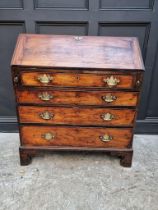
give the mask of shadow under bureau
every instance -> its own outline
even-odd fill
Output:
[[[19,125],[20,137],[20,157],[21,165],[26,165],[30,163],[32,157],[41,151],[61,151],[65,150],[82,151],[103,151],[118,156],[121,160],[121,165],[128,167],[131,166],[133,151],[132,146],[133,134],[133,130],[137,114],[137,108],[139,101],[140,90],[142,83],[144,68],[137,38],[133,37],[104,37],[48,35],[20,34],[18,38],[11,65],[13,82],[15,91],[17,106],[17,113]]]

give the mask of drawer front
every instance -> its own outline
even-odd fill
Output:
[[[123,129],[119,128],[85,128],[73,127],[43,126],[22,126],[21,129],[22,143],[23,145],[38,146],[61,146],[84,147],[88,146],[87,147],[118,148],[127,148],[131,144],[132,134],[132,129],[128,128]]]
[[[108,88],[128,89],[135,88],[136,76],[135,74],[128,75],[115,73],[116,72],[107,74],[104,71],[104,74],[86,74],[88,73],[83,74],[79,73],[63,73],[33,72],[22,72],[21,75],[21,81],[22,85],[27,86],[44,86],[65,87],[94,87],[103,88],[101,87]]]
[[[89,105],[110,106],[135,106],[137,105],[138,97],[139,92],[132,92],[106,91],[67,91],[63,90],[57,91],[59,90],[53,91],[49,90],[45,89],[47,90],[17,90],[17,99],[18,103],[23,103],[30,104],[28,103],[37,104],[44,104],[49,105],[54,104],[61,105],[59,104],[84,105]]]
[[[65,107],[43,107],[25,106],[21,106],[18,108],[19,112],[19,118],[21,123],[41,123],[56,124],[85,125],[89,125],[120,126],[132,126],[135,118],[135,110],[129,109],[123,109],[93,108]]]

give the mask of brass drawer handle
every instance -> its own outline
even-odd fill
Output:
[[[49,75],[45,74],[38,76],[37,80],[38,78],[38,82],[39,80],[42,84],[46,84],[51,83],[49,82],[53,80],[53,77]]]
[[[49,120],[53,118],[55,116],[53,114],[47,111],[40,113],[39,115],[42,119],[47,120]]]
[[[18,83],[19,79],[18,76],[15,76],[14,79],[13,79],[15,83]]]
[[[107,96],[102,96],[102,98],[105,102],[110,103],[117,99],[117,97],[110,94],[105,95]]]
[[[47,133],[45,133],[41,135],[41,137],[48,141],[53,140],[55,137],[55,135],[49,132]]]
[[[140,79],[139,81],[138,79],[136,82],[136,87],[140,87],[141,83]]]
[[[47,92],[43,92],[38,94],[38,98],[39,98],[43,101],[48,101],[54,97]]]
[[[111,77],[106,77],[108,78],[102,80],[106,83],[107,83],[108,87],[111,88],[117,86],[117,84],[121,83],[119,82],[121,81],[117,78],[113,76],[109,76]]]
[[[104,113],[106,114],[102,114],[101,117],[104,121],[112,121],[110,120],[115,119],[115,116],[113,114],[109,113]]]
[[[112,140],[113,138],[113,137],[107,134],[104,135],[99,137],[101,141],[106,142],[108,142]]]

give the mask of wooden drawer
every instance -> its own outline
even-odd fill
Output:
[[[67,127],[59,126],[61,127],[55,126],[56,127],[50,126],[22,126],[21,129],[22,143],[23,145],[36,146],[58,146],[87,147],[97,147],[118,148],[126,148],[130,146],[132,137],[132,129],[128,128],[120,129],[122,128],[92,128],[88,127],[84,128],[78,127]]]
[[[18,103],[35,104],[40,104],[51,105],[56,104],[58,105],[63,104],[80,105],[90,105],[109,106],[136,106],[137,104],[139,92],[129,92],[109,91],[82,91],[58,90],[46,90],[48,89],[40,90],[35,90],[31,89],[33,90],[18,90],[16,91],[17,99]]]
[[[97,74],[91,73],[66,73],[66,70],[64,73],[60,73],[54,72],[56,73],[49,72],[43,71],[45,72],[21,72],[21,84],[24,86],[44,86],[65,87],[83,87],[88,88],[92,87],[103,88],[110,88],[127,89],[131,89],[135,87],[136,79],[136,74],[124,74],[113,72],[105,72]]]
[[[19,109],[19,118],[21,123],[42,123],[55,124],[86,125],[94,125],[115,126],[132,126],[135,118],[135,110],[131,109],[121,109],[99,108],[95,108],[67,107],[45,107],[23,106],[19,106],[18,111]]]

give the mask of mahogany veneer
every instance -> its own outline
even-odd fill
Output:
[[[65,150],[76,151],[103,151],[112,155],[117,155],[121,160],[120,164],[127,167],[131,166],[133,151],[132,147],[133,135],[133,128],[135,123],[140,92],[143,77],[144,67],[138,41],[136,37],[100,37],[49,35],[21,34],[20,33],[11,63],[12,75],[16,98],[20,137],[20,157],[21,165],[26,165],[30,163],[31,159],[37,152],[44,151],[61,151]]]
[[[111,106],[127,106],[128,103],[128,107],[137,106],[138,102],[139,92],[130,92],[110,91],[101,91],[87,90],[55,90],[47,90],[46,93],[50,95],[51,97],[50,99],[45,101],[41,100],[41,95],[45,95],[45,92],[43,89],[37,90],[38,89],[22,90],[18,89],[16,92],[17,97],[17,101],[22,104],[31,104],[52,105],[62,105],[60,104],[67,105],[93,105],[106,107]],[[108,95],[114,95],[117,99],[112,102],[112,104],[110,103],[105,101],[105,97]]]

